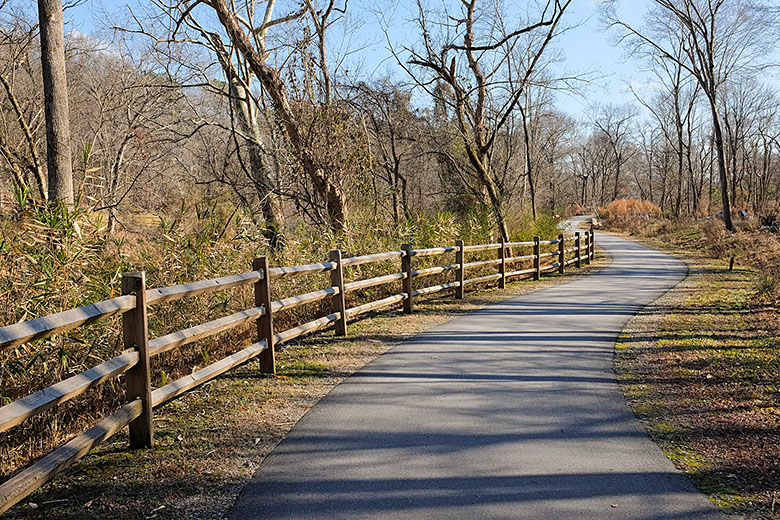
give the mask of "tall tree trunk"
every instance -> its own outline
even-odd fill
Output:
[[[693,136],[692,117],[688,117],[687,130],[688,142],[686,150],[686,155],[688,175],[692,200],[692,215],[696,215],[698,213],[700,193],[697,189],[692,160]]]
[[[483,172],[485,185],[488,196],[500,235],[505,241],[509,241],[509,235],[501,196],[500,196],[498,188],[488,172]]]
[[[721,196],[723,208],[723,218],[725,226],[729,231],[734,231],[734,227],[732,222],[729,195],[728,177],[727,172],[724,145],[721,122],[716,101],[712,95],[709,99],[713,122],[714,138],[719,173]]]
[[[490,170],[489,159],[486,153],[475,151],[467,142],[467,154],[479,180],[479,184],[483,189],[482,193],[487,195],[487,200],[493,213],[501,237],[508,241],[509,237],[508,229],[504,212],[502,196],[491,174]]]
[[[683,144],[682,126],[678,123],[677,130],[677,148],[676,152],[677,156],[677,170],[678,176],[677,193],[677,197],[675,205],[675,216],[679,218],[681,214],[682,196],[682,188],[684,179],[683,172],[684,165]]]
[[[393,214],[393,221],[396,225],[400,224],[399,198],[398,196],[400,187],[399,186],[399,181],[397,177],[393,176],[392,181],[390,192],[391,196],[391,202]],[[376,178],[373,175],[372,178]]]
[[[280,203],[275,193],[265,184],[271,180],[265,175],[266,165],[263,159],[262,152],[256,142],[250,140],[246,140],[252,174],[256,191],[259,199],[265,226],[263,234],[273,249],[279,249],[285,244],[285,238],[283,232],[283,217],[281,212]],[[263,181],[257,180],[261,174]]]
[[[64,20],[61,0],[38,0],[41,46],[41,56],[44,93],[44,107],[46,123],[48,182],[49,201],[63,201],[67,206],[72,207],[74,202],[73,183],[71,160],[70,135],[67,83],[64,48]]]
[[[667,192],[668,184],[667,180],[668,176],[668,154],[664,151],[662,155],[661,174],[662,186],[660,204],[662,214],[666,214],[666,202],[668,197]]]
[[[736,134],[737,128],[732,132],[729,131],[727,117],[724,121],[724,126],[726,126],[728,139],[729,143],[728,148],[730,151],[730,162],[728,159],[726,163],[727,165],[731,162],[731,182],[730,186],[731,198],[731,203],[736,204],[737,194],[738,178],[737,157],[738,139]],[[726,145],[724,142],[724,154],[725,156]]]
[[[408,197],[408,182],[405,176],[400,176],[401,188],[401,193],[403,213],[406,220],[408,221],[410,218],[409,204]]]
[[[404,196],[404,195],[400,193],[401,187],[400,160],[397,152],[396,143],[396,138],[395,134],[391,129],[390,142],[390,153],[391,151],[393,161],[392,166],[392,171],[390,174],[392,184],[391,189],[394,224],[400,224],[399,195]],[[392,125],[387,125],[391,128],[392,128]]]
[[[261,135],[257,115],[256,107],[253,107],[251,97],[244,87],[240,85],[237,78],[231,75],[230,80],[231,94],[238,119],[245,136],[244,142],[249,156],[250,177],[257,193],[260,204],[265,226],[263,234],[273,249],[278,249],[282,247],[285,241],[283,233],[283,217],[278,198],[273,189],[273,183],[267,172],[268,170],[261,144]]]
[[[653,164],[652,145],[649,153],[648,164],[648,178],[649,200],[652,203],[654,203],[653,178]]]
[[[531,198],[532,217],[535,222],[537,217],[536,206],[536,200],[535,187],[532,167],[529,132],[527,122],[526,109],[523,108],[522,105],[518,105],[521,115],[523,125],[524,137],[525,167],[528,180],[530,198]]]
[[[132,138],[133,134],[129,131],[125,135],[117,151],[111,170],[111,177],[107,203],[109,216],[108,221],[108,233],[112,235],[115,231],[117,222],[117,195],[119,183],[119,177],[123,162],[125,152]]]
[[[709,151],[709,169],[708,196],[708,202],[707,213],[710,214],[712,213],[712,201],[713,179],[713,166],[714,162],[712,159],[712,155],[714,147],[714,137],[713,137],[710,144]]]

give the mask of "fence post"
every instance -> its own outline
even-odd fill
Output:
[[[121,291],[123,295],[136,294],[136,305],[134,309],[124,314],[122,321],[124,349],[135,348],[139,354],[139,362],[126,373],[126,385],[127,401],[130,402],[140,398],[143,408],[141,415],[129,424],[129,439],[131,448],[151,448],[153,441],[152,401],[151,394],[150,363],[148,344],[148,324],[146,300],[146,290],[145,271],[124,273],[121,280]]]
[[[403,280],[403,292],[407,294],[407,296],[403,302],[403,312],[406,314],[411,314],[412,310],[413,298],[412,294],[413,290],[412,269],[412,257],[411,252],[412,248],[411,244],[403,244],[401,249],[406,253],[402,258],[402,271],[406,276]]]
[[[595,227],[591,226],[590,235],[590,257],[592,260],[595,259],[595,235],[594,228]]]
[[[534,246],[533,250],[534,260],[534,270],[533,280],[536,281],[540,280],[541,271],[540,262],[540,236],[534,236]]]
[[[586,265],[590,265],[591,261],[590,256],[590,245],[591,239],[589,231],[585,231],[585,235],[584,235],[586,255],[585,256],[585,263]]]
[[[558,270],[559,274],[564,274],[565,268],[565,237],[563,233],[558,234],[558,261],[559,265]]]
[[[338,312],[340,316],[334,325],[335,329],[335,335],[344,337],[347,333],[347,326],[346,305],[344,289],[344,276],[342,262],[342,255],[339,249],[329,251],[329,261],[337,264],[337,267],[330,273],[331,286],[339,290],[333,297],[332,302],[333,311]]]
[[[580,232],[575,232],[575,241],[576,257],[576,261],[575,265],[577,269],[581,268],[581,236]]]
[[[458,283],[455,294],[456,294],[456,299],[463,299],[464,295],[464,282],[465,278],[464,257],[465,259],[464,242],[461,240],[457,240],[456,243],[457,248],[456,255],[456,263],[458,267],[456,271],[456,280]]]
[[[262,271],[262,278],[256,282],[254,286],[255,298],[255,306],[260,306],[264,307],[265,311],[264,315],[258,318],[257,323],[258,341],[265,340],[268,347],[259,355],[260,371],[262,373],[275,374],[275,351],[273,325],[273,315],[271,305],[270,278],[267,257],[253,259],[252,267],[254,271]]]
[[[499,274],[502,276],[499,280],[499,288],[504,289],[506,285],[506,247],[504,238],[502,237],[500,241],[501,246],[499,254],[499,258],[501,261],[499,265]]]

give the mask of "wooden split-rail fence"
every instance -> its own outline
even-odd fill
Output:
[[[0,486],[0,513],[4,512],[128,424],[130,448],[152,447],[153,439],[152,409],[258,356],[259,370],[264,373],[275,374],[275,349],[281,344],[333,325],[337,335],[346,335],[348,320],[361,314],[386,308],[402,302],[404,313],[412,313],[415,298],[451,289],[459,300],[468,285],[494,281],[503,289],[508,279],[539,278],[546,273],[563,273],[567,267],[588,264],[596,256],[593,230],[567,237],[561,234],[554,240],[541,240],[537,235],[532,242],[505,242],[465,246],[461,240],[454,246],[417,250],[407,243],[399,250],[343,259],[340,250],[331,251],[328,262],[285,267],[269,267],[266,257],[254,260],[251,272],[157,289],[147,289],[144,271],[123,274],[119,297],[0,328],[0,349],[7,349],[74,329],[113,316],[122,315],[124,351],[119,355],[87,370],[0,408],[0,433],[75,397],[112,378],[125,374],[127,402],[108,417],[10,478]],[[153,357],[249,322],[257,322],[257,341],[240,351],[159,388],[151,386],[150,364]],[[151,339],[148,332],[147,317],[150,308],[168,302],[243,286],[254,284],[254,307],[189,328]],[[274,279],[330,272],[330,288],[272,301],[270,287]],[[274,331],[273,316],[277,312],[330,298],[332,313],[285,331]],[[345,282],[344,267],[400,260],[401,272],[368,279]],[[401,281],[402,293],[346,309],[346,293]],[[415,269],[415,258],[455,253],[455,263],[435,267]],[[448,272],[455,272],[455,281],[433,286],[416,288],[415,280]],[[496,265],[498,273],[466,279],[467,270]],[[496,259],[466,262],[468,253],[497,251]],[[509,251],[532,247],[532,254],[511,257]],[[523,262],[533,267],[511,271],[508,267]],[[553,251],[543,251],[550,246],[556,246]]]

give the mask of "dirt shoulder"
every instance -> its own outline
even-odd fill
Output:
[[[148,519],[221,518],[261,464],[265,456],[279,443],[302,416],[335,385],[377,356],[413,335],[478,308],[588,274],[608,264],[609,258],[602,252],[591,266],[569,274],[545,278],[540,282],[523,281],[509,284],[505,290],[491,289],[477,293],[467,291],[465,300],[455,301],[451,295],[416,301],[414,315],[405,315],[397,310],[377,314],[350,324],[348,338],[336,338],[329,332],[310,337],[289,346],[277,354],[278,375],[271,377],[259,375],[255,361],[244,365],[155,411],[155,448],[148,450],[128,451],[125,433],[118,435],[8,512],[4,518],[15,519],[51,518],[68,519],[110,518],[114,520]]]
[[[648,432],[680,470],[687,474],[699,489],[726,512],[741,514],[750,519],[780,518],[780,347],[780,305],[756,299],[755,273],[747,269],[728,270],[728,262],[706,258],[693,252],[656,241],[646,240],[647,244],[684,259],[690,267],[689,277],[630,321],[617,344],[615,366],[627,401]]]

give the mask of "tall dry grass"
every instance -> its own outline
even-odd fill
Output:
[[[780,235],[767,230],[757,229],[752,221],[738,223],[738,230],[734,233],[727,231],[722,221],[716,218],[706,219],[690,218],[667,219],[662,217],[660,208],[646,201],[634,199],[618,199],[598,211],[605,228],[643,237],[656,238],[668,243],[717,259],[729,260],[733,257],[737,266],[747,267],[755,271],[754,282],[755,294],[758,299],[767,300],[780,300]]]
[[[598,213],[600,219],[608,226],[613,229],[632,233],[641,232],[642,229],[648,227],[662,218],[662,212],[659,207],[647,200],[628,198],[614,200],[605,207],[599,208]]]
[[[238,214],[225,203],[199,204],[181,208],[176,214],[155,218],[128,214],[121,217],[125,228],[109,237],[102,217],[81,208],[69,213],[63,206],[46,207],[17,192],[17,209],[0,215],[0,326],[118,296],[123,271],[146,270],[148,287],[161,287],[249,271],[253,257],[269,256],[272,266],[302,264],[326,260],[329,250],[339,247],[346,257],[398,249],[407,242],[418,248],[453,245],[458,238],[468,243],[488,243],[497,240],[489,211],[458,217],[448,213],[420,215],[398,227],[360,214],[348,232],[338,238],[327,232],[309,230],[304,225],[289,233],[283,250],[271,251],[249,215]],[[121,320],[114,318],[0,353],[0,403],[12,402],[121,353]],[[111,412],[124,401],[124,380],[120,376],[53,410],[44,413],[4,433],[0,439],[0,478],[7,476]],[[254,305],[250,287],[152,306],[148,318],[151,338],[223,316]],[[211,338],[155,357],[152,362],[153,386],[160,386],[240,349],[252,340],[254,329],[250,326]],[[273,299],[328,287],[328,274],[277,280],[273,285]],[[275,327],[280,331],[329,313],[327,301],[275,314]],[[538,234],[548,238],[557,233],[557,219],[548,215],[535,222],[516,216],[513,240],[524,240]],[[350,267],[345,272],[348,282],[400,271],[400,261]],[[352,306],[402,291],[400,283],[351,293],[347,305]],[[455,262],[453,256],[419,259],[418,268]],[[425,278],[426,286],[444,282],[445,275]],[[473,254],[469,260],[485,257]]]

